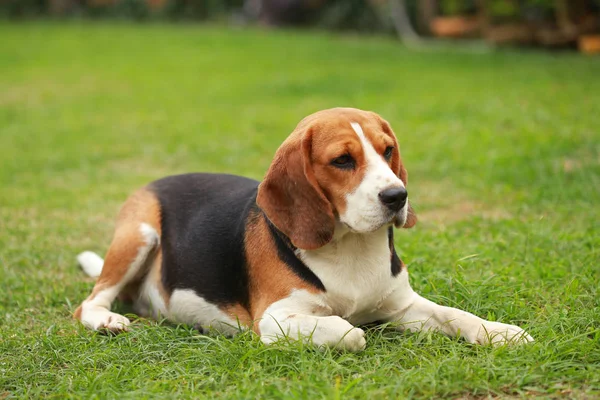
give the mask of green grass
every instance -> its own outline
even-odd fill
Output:
[[[26,23],[0,24],[0,397],[177,398],[464,398],[528,396],[588,398],[600,396],[600,78],[600,60],[569,53],[552,54],[511,51],[470,55],[456,51],[412,52],[385,38],[338,37],[320,33],[237,30],[197,26]],[[398,136],[410,175],[409,190],[421,222],[413,229],[398,232],[396,245],[411,272],[413,288],[433,300],[470,311],[482,317],[522,325],[537,339],[531,346],[503,348],[478,347],[437,334],[402,334],[378,326],[367,330],[367,349],[361,353],[319,352],[297,344],[265,346],[250,332],[232,339],[199,335],[187,327],[141,321],[127,334],[111,337],[90,333],[73,321],[70,315],[94,285],[78,268],[73,257],[82,250],[106,251],[119,205],[134,188],[165,175],[193,171],[220,171],[261,178],[275,150],[303,115],[332,106],[351,106],[377,111],[390,121]]]

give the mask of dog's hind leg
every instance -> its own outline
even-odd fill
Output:
[[[108,250],[104,264],[100,265],[101,259],[93,257],[91,252],[83,253],[77,258],[86,272],[101,272],[91,294],[75,312],[74,317],[78,319],[87,327],[94,330],[107,330],[116,333],[127,329],[130,322],[126,317],[110,311],[113,301],[124,291],[136,286],[135,283],[141,281],[147,272],[149,266],[159,250],[160,240],[160,209],[157,201],[153,194],[144,188],[130,197],[121,209],[118,220],[113,240]],[[137,293],[131,293],[132,297],[136,297]]]

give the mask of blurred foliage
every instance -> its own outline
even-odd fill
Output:
[[[519,16],[521,13],[521,9],[534,9],[540,12],[545,13],[554,9],[554,0],[488,0],[487,5],[490,15],[500,18],[505,18]],[[473,0],[439,0],[439,10],[442,15],[453,15],[472,14],[477,11],[477,1]]]
[[[382,16],[388,11],[388,5],[383,2],[379,2],[360,0],[331,0],[326,3],[321,11],[317,20],[317,25],[329,29],[367,31],[381,31],[393,32],[393,25],[390,18],[386,18]]]
[[[150,15],[150,9],[147,4],[144,0],[122,0],[115,5],[115,10],[116,14],[125,18],[129,19],[140,20],[147,19]]]
[[[55,15],[63,17],[116,18],[128,19],[141,21],[151,18],[163,18],[179,20],[203,20],[217,18],[242,8],[245,0],[168,0],[164,1],[156,0],[103,0],[0,0],[0,15],[10,18],[27,18],[51,15]]]
[[[254,21],[257,17],[261,23],[278,26],[299,24],[315,26],[325,29],[391,33],[395,32],[393,22],[390,16],[390,5],[388,0],[0,0],[0,15],[9,18],[34,18],[48,16],[88,18],[113,18],[140,21],[152,19],[165,19],[174,21],[189,20],[199,21],[220,19],[234,15],[238,17],[243,16],[245,21]],[[554,0],[485,0],[490,17],[495,21],[522,20],[533,22],[543,22],[554,21],[556,13]],[[479,11],[481,0],[437,0],[437,14],[446,16],[467,14],[474,15]],[[420,0],[405,0],[409,15],[413,22],[418,21],[418,4]],[[253,15],[248,11],[250,2],[255,5],[262,3],[262,15]],[[582,0],[592,10],[600,11],[600,0]],[[271,18],[267,18],[264,14],[269,14]]]
[[[556,0],[485,0],[488,13],[495,20],[512,20],[516,19],[535,20],[554,20],[556,12]],[[438,0],[438,9],[441,15],[454,15],[475,14],[478,9],[478,1],[474,0]],[[587,7],[592,11],[596,11],[600,10],[600,0],[583,0],[583,4],[587,3]],[[569,6],[575,6],[574,1]]]
[[[444,15],[454,15],[465,14],[473,12],[476,8],[475,1],[463,0],[441,0],[439,3],[440,12]]]
[[[518,16],[520,13],[520,5],[515,1],[501,0],[499,1],[490,1],[490,9],[489,11],[492,16],[499,18],[509,18]],[[538,3],[548,3],[552,0],[534,0]]]
[[[21,17],[42,15],[48,11],[48,0],[0,0],[0,14],[10,18],[17,18]]]
[[[244,0],[108,0],[0,0],[0,15],[10,18],[31,18],[50,15],[64,17],[113,18],[128,19],[140,21],[151,19],[188,20],[206,20],[215,19],[235,13],[241,14],[244,7]],[[389,8],[385,1],[367,0],[330,0],[322,3],[311,15],[309,24],[328,29],[388,32],[393,32],[392,21],[388,18]],[[416,7],[416,1],[409,1],[409,8],[414,11]]]
[[[186,0],[168,0],[161,11],[161,15],[173,20],[198,20],[213,19],[241,9],[244,2],[243,0],[206,0],[202,1]]]

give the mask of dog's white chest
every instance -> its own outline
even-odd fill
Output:
[[[326,292],[321,297],[326,307],[331,309],[333,315],[337,315],[355,324],[371,322],[381,317],[379,310],[383,301],[394,289],[397,281],[391,274],[391,258],[387,235],[387,229],[382,229],[369,235],[361,235],[347,234],[343,238],[320,249],[313,251],[303,251],[300,256],[304,262],[318,277],[326,288]]]

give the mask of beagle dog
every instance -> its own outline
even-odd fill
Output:
[[[246,328],[254,330],[265,344],[285,337],[357,352],[365,347],[364,331],[356,326],[378,321],[389,321],[400,330],[438,330],[450,336],[460,336],[470,343],[497,344],[533,341],[532,337],[517,326],[484,320],[467,312],[433,303],[415,293],[409,284],[407,269],[394,250],[393,227],[411,228],[417,221],[406,194],[407,172],[401,160],[397,139],[389,124],[375,113],[349,108],[336,108],[315,113],[303,119],[278,150],[263,182],[232,175],[198,173],[165,177],[135,192],[121,208],[112,242],[104,260],[94,253],[84,252],[77,257],[87,274],[99,277],[91,294],[75,312],[75,317],[90,329],[117,332],[127,330],[130,322],[126,317],[110,311],[112,302],[119,296],[131,302],[139,315],[212,329],[232,335]]]

